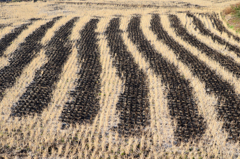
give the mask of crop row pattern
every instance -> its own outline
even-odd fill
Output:
[[[40,41],[44,36],[47,30],[53,26],[54,24],[60,17],[56,17],[51,21],[41,26],[25,39],[25,42],[20,44],[19,48],[12,53],[12,57],[9,60],[9,65],[6,66],[0,70],[0,101],[1,101],[4,95],[5,90],[8,88],[12,87],[16,81],[16,78],[20,76],[21,75],[23,70],[32,60],[32,59],[36,57],[42,47],[40,43]]]
[[[192,93],[192,89],[189,85],[189,81],[185,80],[180,74],[177,70],[178,70],[174,65],[168,62],[163,58],[161,54],[154,50],[150,43],[144,36],[142,31],[140,27],[140,17],[134,17],[130,22],[128,27],[129,35],[130,39],[137,45],[139,50],[150,64],[151,69],[153,69],[156,74],[161,77],[164,84],[169,88],[167,98],[168,96],[168,104],[171,116],[177,120],[177,127],[175,131],[175,135],[178,140],[183,141],[188,141],[191,137],[192,139],[198,137],[199,139],[205,131],[206,125],[203,120],[203,117],[198,114],[197,106],[194,100]]]
[[[33,115],[36,113],[42,113],[43,109],[47,107],[51,99],[52,95],[52,91],[54,90],[56,83],[59,79],[60,74],[61,74],[64,63],[67,61],[68,57],[71,52],[71,44],[68,39],[71,33],[74,23],[78,18],[73,18],[58,30],[50,41],[47,46],[46,54],[48,58],[48,62],[44,65],[37,71],[33,81],[27,88],[26,92],[21,96],[15,107],[13,107],[12,115],[20,116],[29,115]]]
[[[127,136],[130,135],[137,135],[142,133],[142,129],[148,125],[149,125],[149,121],[150,117],[149,112],[149,104],[148,95],[149,91],[148,85],[146,82],[146,75],[139,67],[134,60],[133,55],[127,51],[127,46],[125,45],[121,36],[122,31],[119,28],[120,22],[119,18],[113,18],[110,22],[106,32],[111,55],[114,59],[115,67],[117,68],[119,77],[125,82],[124,87],[124,92],[120,95],[119,100],[117,104],[117,109],[120,113],[120,122],[117,128],[113,128],[113,130],[117,130],[118,132]]]
[[[75,90],[71,92],[72,101],[67,102],[62,112],[61,119],[64,123],[65,122],[73,124],[77,123],[81,124],[86,123],[91,123],[99,111],[100,107],[99,102],[99,95],[101,91],[100,79],[100,75],[102,71],[102,67],[100,63],[100,54],[97,43],[97,34],[94,30],[97,28],[98,19],[91,19],[85,26],[81,33],[81,39],[77,42],[78,58],[78,62],[81,63],[81,69],[78,73],[79,78],[77,79],[76,86]]]
[[[238,107],[239,103],[239,99],[232,86],[227,82],[218,77],[215,72],[211,70],[202,62],[195,56],[194,56],[182,46],[176,42],[173,38],[169,36],[167,32],[162,28],[159,15],[154,15],[151,23],[153,32],[158,35],[158,39],[162,41],[172,49],[177,56],[179,56],[179,60],[188,66],[193,73],[195,75],[205,84],[207,93],[212,93],[218,96],[218,101],[217,110],[219,114],[219,118],[224,120],[224,127],[230,134],[235,140],[239,138],[240,130],[240,122],[238,121],[238,117],[240,112]],[[172,27],[179,29],[183,28],[178,18],[174,14],[169,16],[171,23]]]

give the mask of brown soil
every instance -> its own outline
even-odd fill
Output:
[[[240,17],[238,16],[237,15],[237,10],[236,12],[235,8],[239,8],[240,7],[240,3],[239,3],[232,5],[226,8],[222,11],[222,16],[223,20],[227,23],[228,27],[234,30],[239,33],[240,31]]]

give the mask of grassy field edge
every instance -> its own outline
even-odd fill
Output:
[[[238,3],[237,3],[233,5],[231,5],[227,7],[223,10],[220,13],[222,19],[224,23],[227,27],[228,28],[230,28],[231,32],[233,32],[239,34],[240,34],[240,2]]]

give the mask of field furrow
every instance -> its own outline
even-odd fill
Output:
[[[188,141],[191,137],[191,139],[200,138],[205,131],[206,125],[203,121],[203,117],[199,115],[197,108],[196,103],[192,94],[192,89],[189,85],[189,81],[188,81],[178,72],[176,67],[170,63],[165,60],[155,49],[153,49],[149,41],[145,37],[140,27],[140,17],[134,17],[131,21],[128,28],[129,34],[130,39],[134,42],[134,44],[138,46],[138,49],[143,55],[150,64],[150,68],[153,69],[156,74],[162,78],[162,82],[169,88],[167,98],[168,96],[168,106],[170,111],[170,115],[177,121],[177,127],[175,133],[175,137],[182,141]]]
[[[53,20],[41,26],[25,39],[25,42],[20,45],[19,49],[12,53],[13,54],[9,61],[10,64],[4,67],[0,70],[0,100],[1,102],[3,96],[6,89],[13,86],[16,82],[16,78],[20,76],[23,70],[36,56],[39,52],[42,47],[39,43],[42,38],[45,34],[48,29],[52,27],[55,22],[58,18],[54,18]]]
[[[81,32],[81,36],[80,41],[77,42],[78,56],[78,60],[81,65],[81,69],[79,73],[79,77],[76,82],[76,86],[75,90],[71,92],[72,101],[67,102],[65,106],[61,116],[63,122],[83,124],[84,123],[92,123],[98,112],[100,108],[99,103],[99,99],[98,95],[101,93],[100,76],[102,69],[100,62],[100,55],[97,43],[96,45],[97,40],[95,30],[97,26],[99,19],[93,19],[87,23],[85,27]]]
[[[69,37],[71,33],[73,26],[75,22],[78,18],[74,18],[69,21],[56,32],[54,37],[50,41],[47,46],[46,55],[49,61],[43,66],[41,68],[36,74],[32,83],[28,87],[26,91],[20,98],[16,106],[13,110],[12,115],[18,116],[22,116],[30,114],[34,115],[36,113],[41,113],[48,105],[50,101],[52,96],[52,92],[55,88],[56,84],[59,79],[59,75],[61,74],[64,63],[67,61],[68,57],[71,53],[71,49],[72,47],[70,43]]]
[[[24,24],[17,28],[16,28],[10,33],[6,35],[2,38],[0,40],[0,57],[4,55],[3,54],[6,49],[13,41],[15,39],[20,35],[22,31],[28,28],[28,26],[32,24],[33,23],[26,23],[28,24]]]
[[[228,51],[234,51],[239,58],[240,56],[240,48],[231,44],[223,39],[219,36],[214,34],[204,26],[204,24],[194,15],[190,13],[187,13],[187,16],[193,18],[193,23],[200,32],[202,34],[211,38],[214,42],[216,41],[220,44],[225,46],[225,49],[228,49]]]
[[[182,26],[180,21],[176,15],[172,15],[168,18],[170,18],[172,26],[175,30],[175,33],[179,36],[185,41],[189,43],[191,45],[197,48],[204,54],[205,54],[210,58],[220,63],[220,65],[226,68],[227,69],[239,78],[240,76],[240,65],[235,62],[234,60],[227,56],[225,56],[209,47],[205,44],[201,42],[195,37],[194,36],[189,34],[187,30]]]
[[[120,113],[120,123],[117,128],[113,128],[113,130],[117,130],[120,133],[126,135],[134,135],[141,134],[142,129],[149,124],[148,120],[150,119],[149,113],[148,86],[146,82],[146,75],[139,67],[134,61],[134,59],[130,52],[127,51],[127,48],[122,39],[121,34],[122,31],[119,29],[120,23],[119,18],[115,18],[110,21],[109,27],[108,25],[106,32],[111,55],[114,59],[114,64],[118,71],[118,75],[124,82],[124,91],[119,98],[117,105],[117,109]]]
[[[172,49],[177,56],[180,61],[187,65],[193,74],[199,78],[201,82],[205,83],[205,88],[208,93],[215,94],[218,98],[218,103],[217,108],[218,114],[220,119],[224,121],[224,128],[229,132],[230,136],[237,140],[240,132],[240,124],[238,120],[239,112],[238,104],[240,104],[239,99],[232,86],[227,82],[221,79],[202,62],[195,56],[190,52],[180,45],[171,37],[168,34],[162,27],[159,15],[154,15],[151,23],[152,27],[152,31],[157,34],[158,40],[160,40]],[[171,24],[174,25],[175,16],[170,16]]]

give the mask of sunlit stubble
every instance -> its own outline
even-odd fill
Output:
[[[167,108],[167,101],[166,94],[163,93],[165,89],[162,84],[161,82],[161,78],[160,77],[156,77],[156,75],[150,67],[149,64],[144,58],[138,50],[137,48],[128,37],[128,34],[127,29],[128,25],[121,25],[120,28],[123,32],[122,35],[124,42],[124,44],[126,44],[128,51],[131,52],[135,60],[135,61],[140,67],[148,76],[147,75],[147,79],[149,86],[149,91],[150,109],[151,127],[149,128],[152,132],[155,135],[160,137],[158,141],[155,141],[156,144],[157,142],[161,144],[163,138],[168,140],[164,142],[172,143],[171,142],[172,139],[173,141],[173,128],[170,123],[171,123],[171,119],[169,114],[169,110]],[[126,20],[124,16],[120,20],[128,24],[130,19]],[[142,138],[142,142],[145,142],[144,138]],[[155,129],[157,126],[157,130]]]
[[[105,33],[107,27],[112,17],[110,16],[106,18],[101,18],[98,24],[96,31],[98,34],[98,43],[100,54],[100,61],[102,65],[102,72],[100,76],[102,80],[101,81],[101,93],[100,102],[101,112],[100,112],[98,117],[99,119],[98,134],[102,134],[101,145],[102,151],[106,151],[106,143],[109,143],[111,148],[112,146],[112,142],[109,137],[109,135],[111,135],[115,133],[111,131],[111,127],[116,126],[118,122],[119,124],[118,114],[116,114],[116,106],[118,99],[118,98],[123,91],[122,87],[121,87],[123,83],[116,73],[117,71],[113,64],[113,61],[111,56],[110,55],[110,50],[108,46],[107,39]]]
[[[81,68],[81,64],[78,63],[78,51],[76,47],[76,42],[81,38],[79,33],[83,28],[88,21],[90,19],[86,18],[81,19],[81,18],[75,23],[75,26],[74,26],[69,40],[72,41],[72,52],[69,57],[68,61],[64,65],[62,73],[58,82],[56,88],[53,93],[53,97],[49,105],[48,109],[44,110],[42,118],[45,122],[46,124],[46,121],[50,120],[48,123],[48,129],[50,129],[53,127],[57,128],[56,127],[60,121],[59,120],[59,116],[61,115],[62,109],[64,104],[69,100],[70,96],[69,92],[75,88],[75,81],[78,77],[78,72]],[[56,30],[51,30],[53,31],[48,34],[50,34]],[[47,115],[50,118],[46,118]],[[55,27],[56,29],[60,27]],[[68,19],[69,20],[67,17],[66,20]]]
[[[217,132],[219,132],[218,136],[221,141],[225,141],[225,134],[220,131],[222,126],[222,122],[218,121],[216,117],[218,116],[214,107],[217,103],[217,98],[213,95],[207,95],[207,94],[204,88],[205,88],[205,84],[201,82],[200,81],[199,79],[192,74],[189,68],[180,61],[177,58],[173,51],[168,48],[165,44],[160,41],[157,40],[157,36],[151,31],[150,30],[150,24],[151,16],[144,16],[141,20],[145,22],[141,24],[144,35],[148,38],[146,39],[150,40],[156,50],[160,53],[161,53],[164,58],[171,63],[173,63],[181,74],[185,77],[184,78],[190,82],[190,85],[193,89],[193,96],[195,97],[200,115],[202,115],[206,121],[208,126],[208,128],[205,134],[210,138],[212,134],[214,138],[213,139],[215,143],[219,139],[215,139],[216,133]],[[163,27],[169,34],[171,36],[175,35],[173,30],[169,29],[170,28],[170,24],[168,20],[167,16],[161,16],[161,23]]]
[[[215,43],[210,37],[202,35],[198,29],[197,30],[193,29],[197,26],[194,25],[190,25],[192,26],[188,27],[188,32],[193,35],[197,37],[197,38],[200,42],[204,43],[211,48],[221,53],[222,55],[227,56],[233,59],[236,63],[240,64],[240,59],[237,55],[237,54],[232,51],[227,50],[225,45],[223,45],[219,44],[216,40]],[[185,19],[189,19],[188,20],[190,23],[191,24],[193,20],[194,19],[190,17],[182,18],[184,17],[180,15],[178,16],[180,20],[181,20],[183,24],[185,23]],[[188,25],[187,22],[186,24]]]
[[[240,94],[240,84],[239,86],[240,81],[232,73],[227,70],[217,62],[216,61],[209,58],[208,57],[208,56],[204,54],[196,48],[192,46],[186,42],[181,39],[180,37],[176,36],[176,35],[173,28],[170,25],[170,23],[168,17],[164,15],[165,16],[161,16],[162,25],[163,25],[165,29],[171,37],[173,37],[175,41],[179,43],[180,45],[184,46],[185,49],[189,51],[201,61],[205,63],[211,70],[216,71],[216,74],[222,78],[224,80],[225,80],[231,84],[235,89],[236,93]]]

